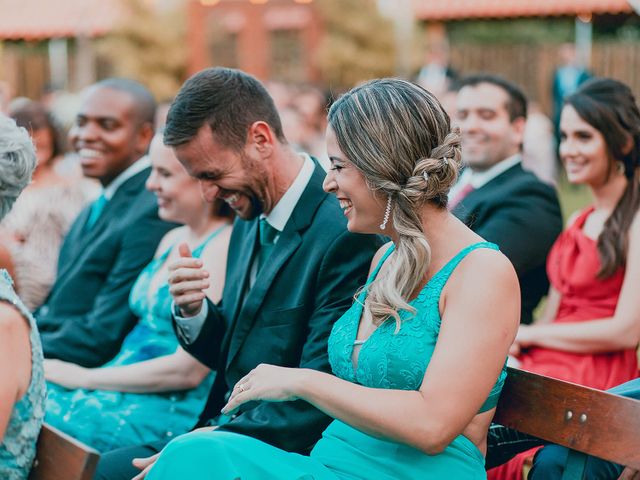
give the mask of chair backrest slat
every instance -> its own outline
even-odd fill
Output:
[[[508,376],[497,409],[494,422],[566,447],[620,464],[640,469],[640,401],[635,400],[516,369],[509,368]]]
[[[99,457],[98,452],[66,434],[45,423],[42,428],[38,440],[36,458],[30,475],[29,480],[92,480]]]

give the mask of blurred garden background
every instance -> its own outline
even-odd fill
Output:
[[[111,76],[124,76],[144,82],[161,102],[168,103],[187,76],[207,66],[220,65],[243,69],[268,83],[278,103],[278,92],[295,91],[297,108],[282,113],[294,126],[305,113],[302,98],[320,91],[327,99],[358,83],[371,78],[394,75],[417,79],[428,64],[437,63],[459,76],[482,71],[500,74],[522,85],[536,111],[550,118],[553,112],[552,78],[557,68],[569,60],[594,75],[614,77],[632,86],[637,97],[640,93],[640,22],[638,0],[220,0],[0,0],[0,111],[16,98],[25,97],[44,102],[65,125],[72,121],[79,90],[99,79]],[[556,180],[561,190],[565,215],[588,202],[583,191],[566,185],[560,174]],[[566,59],[566,46],[573,48],[573,59]]]

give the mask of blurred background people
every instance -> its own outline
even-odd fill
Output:
[[[42,305],[48,295],[55,278],[59,252],[62,241],[73,221],[92,195],[92,189],[76,175],[63,175],[56,168],[64,153],[63,143],[59,129],[42,104],[25,99],[14,103],[9,113],[19,126],[24,127],[30,134],[34,143],[38,162],[32,182],[18,200],[11,212],[0,225],[2,232],[6,239],[10,256],[4,266],[13,270],[17,292],[27,307],[32,311]]]
[[[12,281],[5,270],[0,270],[0,478],[14,480],[26,480],[35,456],[36,442],[44,414],[45,388],[42,363],[43,355],[36,325],[31,315],[12,288]],[[36,165],[36,157],[33,145],[26,130],[17,127],[14,121],[0,114],[0,220],[6,215],[22,190],[29,182]]]
[[[576,46],[572,43],[566,43],[561,45],[558,51],[558,55],[559,65],[554,72],[552,82],[552,96],[553,118],[554,129],[557,143],[558,145],[560,141],[560,132],[559,128],[561,111],[563,107],[565,98],[569,95],[573,94],[582,83],[589,79],[591,75],[589,73],[579,60],[576,50]]]
[[[47,403],[47,422],[101,451],[105,451],[183,433],[193,426],[208,394],[213,378],[208,369],[179,347],[171,322],[171,298],[167,281],[169,264],[179,256],[179,245],[186,245],[210,273],[206,294],[214,302],[219,302],[222,293],[232,221],[230,208],[221,199],[210,205],[202,198],[198,180],[191,178],[169,148],[163,145],[158,135],[153,141],[150,152],[152,171],[145,186],[156,195],[160,219],[185,225],[168,232],[160,243],[155,258],[139,275],[129,297],[129,307],[139,320],[133,330],[128,334],[115,358],[102,368],[88,368],[57,360],[45,360],[46,379],[50,381]]]
[[[466,168],[450,192],[449,199],[452,213],[473,230],[487,240],[496,243],[513,264],[519,277],[521,292],[521,323],[532,323],[533,311],[548,289],[548,281],[545,271],[546,256],[562,228],[562,217],[556,192],[552,187],[542,182],[533,174],[523,169],[521,152],[527,113],[526,97],[517,86],[500,77],[485,74],[468,77],[460,82],[457,103],[456,121],[462,131],[462,157]]]
[[[572,217],[550,252],[547,267],[551,285],[544,311],[533,325],[521,325],[511,351],[522,369],[599,389],[607,389],[638,377],[637,347],[640,340],[640,298],[636,292],[640,277],[640,186],[638,172],[640,161],[640,111],[629,87],[613,79],[594,79],[587,82],[566,99],[560,122],[561,139],[560,154],[570,183],[587,185],[593,197],[593,204]],[[500,468],[502,473],[489,478],[519,479],[524,459],[532,455],[526,452]]]
[[[101,366],[114,357],[120,350],[123,339],[136,323],[136,317],[128,308],[129,292],[139,273],[152,258],[160,240],[174,225],[158,218],[156,198],[143,187],[150,171],[147,150],[153,137],[155,101],[150,92],[139,83],[125,79],[106,79],[87,89],[74,126],[70,132],[70,142],[79,157],[84,176],[100,180],[103,193],[77,217],[65,238],[60,251],[57,275],[47,300],[35,313],[41,335],[45,357],[58,359],[89,367]]]

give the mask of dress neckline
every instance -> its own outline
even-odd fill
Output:
[[[389,248],[382,257],[374,270],[369,277],[362,291],[357,298],[355,312],[355,318],[357,319],[350,344],[350,364],[353,378],[356,379],[360,356],[366,344],[390,319],[389,317],[377,326],[366,339],[358,340],[357,336],[362,317],[364,305],[369,286],[376,278],[383,264],[395,249],[395,244],[392,243]],[[422,299],[432,282],[437,278],[459,259],[464,257],[470,251],[487,246],[494,248],[495,244],[485,241],[468,245],[462,249],[442,266],[425,284],[415,298],[408,302],[410,306]],[[355,346],[361,346],[360,351],[358,354],[358,361],[354,366],[353,357]]]

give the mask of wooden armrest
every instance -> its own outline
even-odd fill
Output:
[[[92,480],[99,458],[100,453],[48,424],[44,424],[38,438],[36,458],[28,480]]]
[[[507,379],[498,404],[494,422],[569,448],[616,463],[640,469],[640,401],[634,400],[609,393],[509,367]]]

